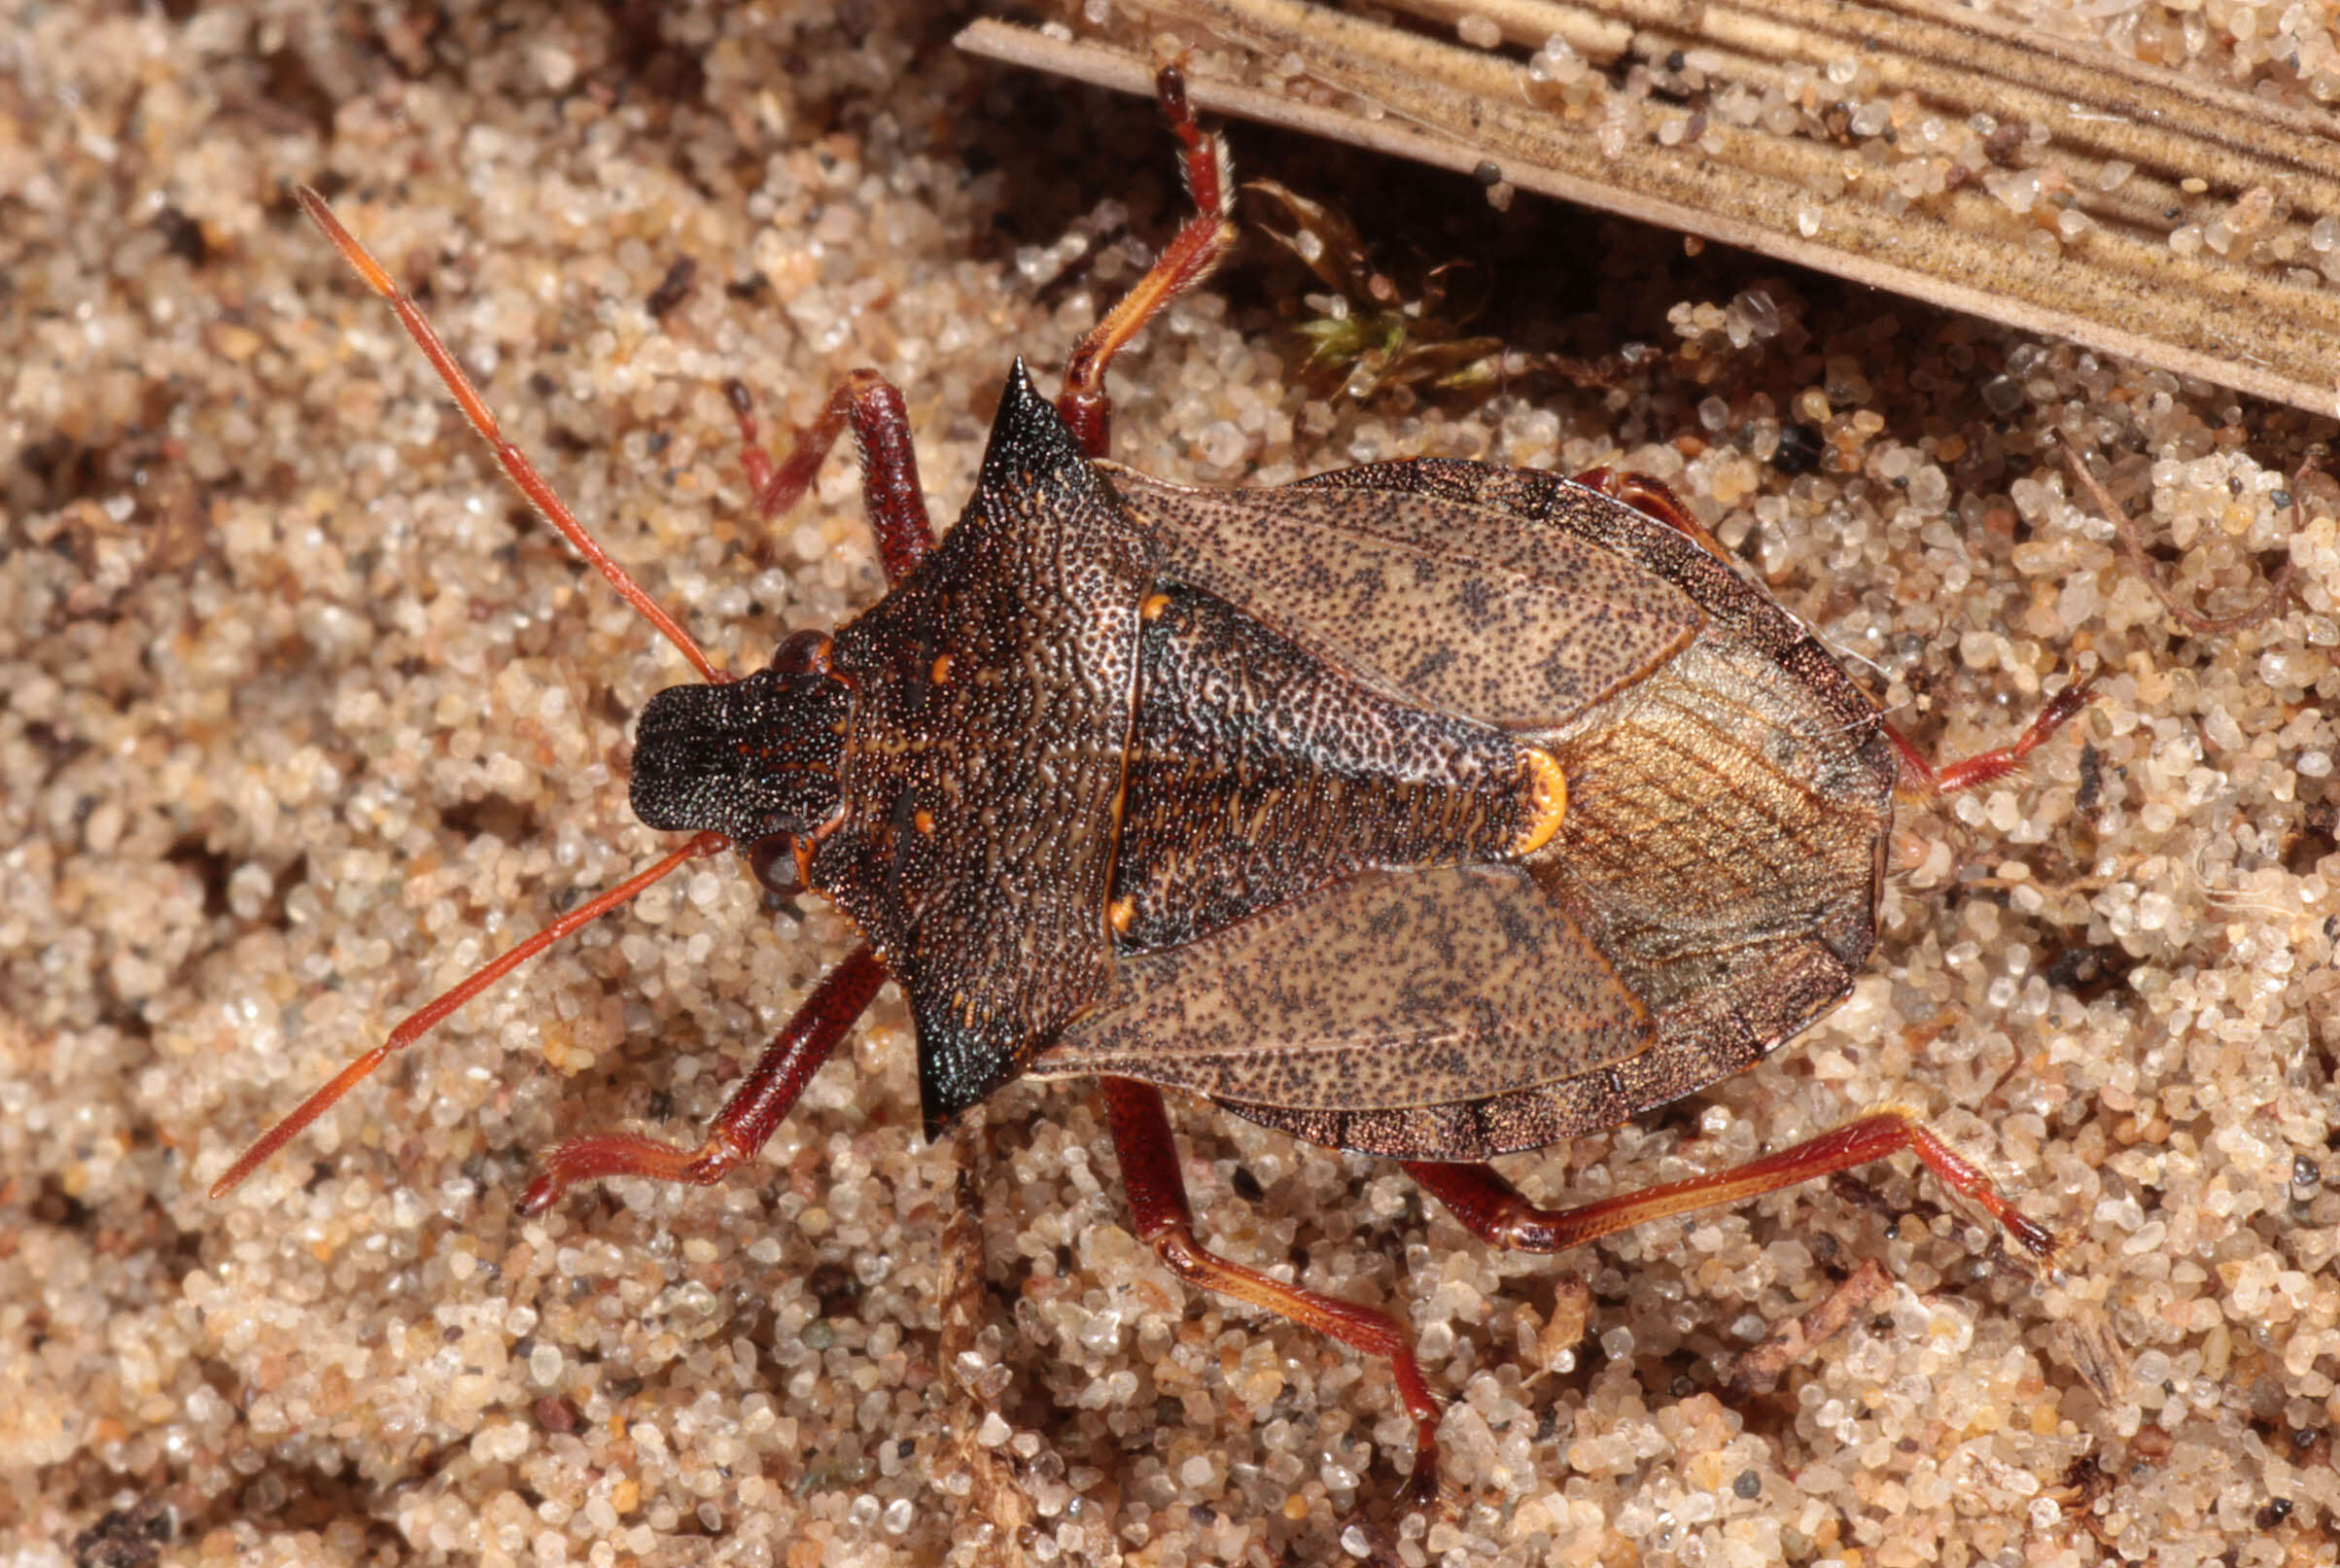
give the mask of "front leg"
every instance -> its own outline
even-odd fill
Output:
[[[862,478],[865,506],[889,583],[900,583],[934,546],[933,531],[926,509],[904,401],[899,391],[872,369],[852,370],[831,392],[816,421],[802,433],[787,456],[777,467],[762,447],[749,389],[735,378],[724,389],[737,418],[743,441],[742,464],[754,493],[753,508],[767,522],[790,509],[808,489],[837,436],[851,424]]]
[[[861,945],[830,970],[781,1031],[717,1115],[705,1139],[695,1149],[684,1149],[628,1132],[588,1133],[563,1142],[547,1157],[546,1169],[532,1182],[516,1207],[529,1217],[548,1210],[575,1183],[624,1174],[691,1185],[712,1185],[754,1157],[786,1116],[814,1075],[871,1002],[887,974],[868,945]]]

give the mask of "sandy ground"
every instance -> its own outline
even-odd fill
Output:
[[[1339,1560],[1351,1513],[1385,1500],[1412,1439],[1380,1367],[1180,1286],[1127,1232],[1109,1143],[1082,1094],[1014,1085],[972,1131],[925,1146],[903,1012],[890,992],[748,1174],[714,1192],[622,1183],[526,1223],[510,1213],[537,1149],[585,1127],[625,1123],[684,1139],[849,936],[830,913],[770,913],[729,861],[691,871],[469,1007],[222,1202],[202,1192],[241,1146],[402,1014],[659,849],[624,806],[629,715],[686,672],[506,489],[392,321],[298,217],[288,184],[312,181],[415,292],[576,510],[735,670],[881,590],[849,461],[775,528],[750,518],[720,384],[740,376],[785,428],[857,364],[905,388],[936,516],[955,515],[1011,355],[1048,368],[1177,216],[1170,147],[1149,113],[956,56],[959,11],[861,0],[844,5],[9,6],[0,17],[0,1549],[12,1562],[1260,1563]],[[1357,401],[1299,372],[1296,269],[1246,261],[1150,333],[1122,377],[1121,455],[1168,478],[1235,484],[1417,451],[1656,471],[1941,755],[2001,742],[2076,668],[2101,671],[2096,708],[2018,782],[1906,817],[1877,960],[1850,1003],[1763,1067],[1616,1132],[1506,1164],[1532,1195],[1601,1194],[1718,1167],[1888,1099],[1917,1106],[2067,1241],[2059,1278],[2041,1279],[1906,1163],[1543,1259],[1489,1252],[1391,1170],[1175,1105],[1207,1237],[1231,1255],[1406,1315],[1449,1413],[1449,1511],[1384,1526],[1403,1563],[2331,1563],[2340,1324],[2334,944],[2338,540],[2328,480],[2293,526],[2289,472],[2330,424],[1528,201],[1497,216],[1471,186],[1239,129],[1238,159],[1352,214],[1401,271],[1459,257],[1497,280],[1483,324],[1537,347],[1660,351],[1620,385]],[[2247,631],[2200,636],[2166,614],[2050,461],[2057,428],[2108,461],[2184,599],[2236,610],[2288,554],[2297,572],[2282,614]],[[1757,1392],[1729,1382],[1746,1350],[1856,1280],[1848,1324]]]

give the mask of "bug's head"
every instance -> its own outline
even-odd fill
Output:
[[[803,891],[803,867],[818,832],[834,819],[840,809],[839,774],[851,688],[829,669],[827,634],[801,631],[785,640],[769,667],[735,682],[672,686],[652,696],[638,721],[631,788],[632,809],[646,825],[665,830],[720,832],[746,851],[758,881],[782,897]]]

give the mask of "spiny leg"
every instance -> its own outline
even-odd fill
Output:
[[[1281,1315],[1298,1324],[1391,1363],[1401,1400],[1417,1427],[1417,1452],[1407,1489],[1410,1503],[1426,1504],[1436,1493],[1436,1434],[1442,1412],[1424,1378],[1408,1335],[1395,1320],[1381,1311],[1279,1282],[1203,1249],[1196,1239],[1177,1152],[1159,1090],[1132,1079],[1100,1079],[1102,1099],[1137,1235],[1154,1248],[1175,1274],[1189,1283]]]
[[[395,1026],[383,1042],[353,1060],[344,1069],[256,1141],[209,1189],[212,1199],[224,1197],[398,1051],[413,1043],[465,1002],[539,953],[631,899],[688,861],[728,850],[730,842],[720,834],[703,831],[648,868],[536,932]]]
[[[852,370],[831,392],[816,421],[801,434],[788,456],[776,467],[762,448],[750,392],[737,378],[726,382],[724,390],[738,419],[743,442],[742,462],[754,494],[753,507],[759,517],[768,521],[787,511],[810,487],[825,455],[849,423],[854,432],[866,509],[889,582],[897,583],[907,577],[933,546],[934,537],[925,505],[905,406],[900,392],[873,369]]]
[[[1111,401],[1103,381],[1111,360],[1146,325],[1180,296],[1198,287],[1234,248],[1239,234],[1233,220],[1235,188],[1223,139],[1203,131],[1194,121],[1181,71],[1168,64],[1156,74],[1157,96],[1168,122],[1182,145],[1182,165],[1186,187],[1197,208],[1128,295],[1075,345],[1068,358],[1056,406],[1089,457],[1105,457],[1109,444]]]
[[[2033,1256],[2045,1261],[2056,1251],[2053,1235],[2017,1211],[1983,1172],[1960,1156],[1915,1117],[1899,1110],[1886,1110],[1853,1121],[1788,1149],[1730,1169],[1564,1209],[1550,1209],[1531,1203],[1488,1166],[1407,1161],[1404,1167],[1473,1234],[1494,1244],[1524,1251],[1554,1252],[1664,1217],[1741,1201],[1910,1150],[1955,1193],[1985,1210]]]
[[[542,1214],[577,1182],[624,1174],[693,1185],[713,1185],[755,1156],[792,1107],[817,1071],[868,1006],[887,976],[870,948],[862,944],[829,971],[767,1049],[715,1119],[707,1135],[695,1149],[683,1149],[635,1134],[615,1132],[587,1134],[562,1142],[546,1159],[546,1168],[530,1185],[517,1206],[521,1215]]]
[[[511,483],[627,601],[685,656],[704,679],[712,683],[727,679],[678,622],[602,548],[525,456],[502,432],[499,422],[423,313],[390,274],[339,222],[314,190],[297,186],[295,195],[306,214],[370,290],[390,305],[472,427],[487,443]]]

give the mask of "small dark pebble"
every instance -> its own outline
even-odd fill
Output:
[[[2079,784],[2075,803],[2076,810],[2084,812],[2095,810],[2101,797],[2103,779],[2103,755],[2095,749],[2092,742],[2083,742],[2079,762]]]
[[[696,283],[698,267],[695,259],[684,257],[677,260],[646,300],[646,312],[654,318],[663,316],[678,306],[688,296]]]
[[[154,217],[153,226],[163,237],[168,251],[192,266],[201,267],[211,259],[208,244],[200,224],[176,206],[165,206]]]
[[[171,1541],[177,1530],[176,1513],[166,1504],[149,1498],[129,1508],[110,1511],[72,1541],[73,1559],[78,1568],[144,1568],[158,1561],[163,1547]]]
[[[1751,1469],[1743,1472],[1733,1481],[1732,1487],[1734,1493],[1739,1499],[1751,1501],[1758,1499],[1763,1491],[1761,1476]]]
[[[534,1407],[536,1418],[542,1429],[551,1433],[564,1435],[573,1432],[579,1423],[578,1412],[567,1398],[556,1396],[547,1396],[538,1400]]]
[[[1809,472],[1816,467],[1825,448],[1820,433],[1808,424],[1795,423],[1782,428],[1778,445],[1771,458],[1771,465],[1777,471],[1792,477]]]

